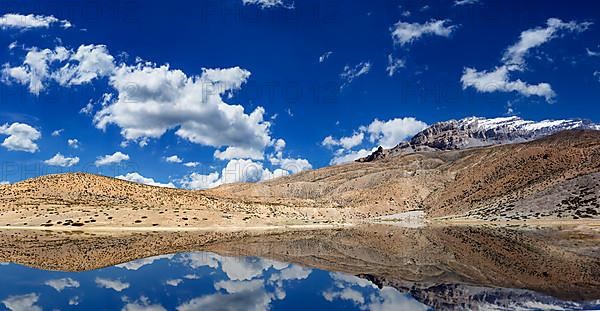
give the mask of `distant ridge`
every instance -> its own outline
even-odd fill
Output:
[[[367,162],[391,156],[419,151],[460,150],[473,147],[526,142],[567,130],[581,129],[594,130],[600,130],[600,125],[587,120],[572,119],[535,121],[525,120],[516,116],[493,118],[472,117],[435,123],[417,134],[409,141],[400,143],[392,149],[386,150],[378,150],[367,157],[359,159],[356,162]]]

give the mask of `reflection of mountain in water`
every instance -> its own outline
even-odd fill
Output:
[[[28,310],[59,309],[76,306],[81,309],[89,308],[135,310],[290,310],[292,304],[297,309],[314,308],[376,310],[420,310],[473,309],[528,310],[556,308],[571,309],[592,308],[600,306],[600,302],[578,302],[564,301],[541,294],[525,290],[481,287],[457,284],[426,285],[407,282],[391,283],[370,275],[355,276],[343,273],[323,271],[256,257],[226,257],[212,253],[194,252],[174,255],[164,255],[142,259],[108,268],[85,272],[60,273],[26,268],[12,264],[0,266],[0,273],[3,284],[12,284],[0,290],[0,296],[5,307],[11,310]],[[99,306],[96,300],[102,300]]]
[[[104,270],[108,275],[94,276],[95,271],[55,275],[50,279],[64,279],[68,277],[81,284],[80,290],[94,290],[98,287],[122,291],[129,298],[128,303],[160,304],[167,309],[191,310],[209,306],[226,306],[241,301],[247,304],[286,310],[292,304],[316,308],[354,308],[386,310],[405,303],[415,308],[429,306],[435,309],[470,309],[498,307],[502,309],[546,309],[557,305],[565,309],[598,308],[600,295],[600,261],[598,257],[598,233],[592,230],[582,231],[564,227],[560,230],[447,226],[412,229],[380,225],[369,225],[340,230],[288,231],[255,234],[244,232],[199,234],[194,232],[131,234],[110,237],[52,233],[42,236],[32,233],[15,231],[8,235],[0,234],[0,260],[59,270],[78,271],[118,265]],[[151,286],[170,289],[177,286],[178,303],[157,300],[137,287]],[[0,289],[0,299],[32,294],[37,296],[26,296],[30,301],[38,299],[42,306],[47,294],[33,289],[9,293],[17,287]],[[0,272],[0,280],[6,284],[19,284],[25,272],[9,265],[14,273]],[[167,253],[197,251],[210,251],[214,253],[184,253],[177,255],[164,255],[127,262],[132,259]],[[30,278],[31,273],[27,272],[29,283],[40,285],[48,281],[49,277]]]
[[[382,288],[385,286],[393,287],[412,296],[417,300],[437,310],[459,309],[470,310],[557,310],[592,309],[597,308],[600,304],[600,300],[585,302],[566,301],[532,291],[519,289],[482,287],[459,284],[420,284],[405,282],[390,282],[373,278],[372,280]]]
[[[568,230],[497,228],[475,227],[470,226],[428,227],[417,229],[409,229],[390,226],[364,226],[353,229],[295,234],[282,234],[263,237],[250,237],[243,240],[221,243],[208,247],[212,250],[233,254],[265,256],[331,271],[340,271],[357,275],[370,275],[381,284],[392,286],[402,291],[422,284],[427,287],[448,284],[462,284],[489,287],[528,289],[566,300],[594,300],[600,298],[600,260],[598,256],[599,235],[594,232],[581,232]]]

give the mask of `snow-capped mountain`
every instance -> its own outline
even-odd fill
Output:
[[[458,120],[452,120],[436,123],[417,134],[409,141],[400,143],[390,150],[379,150],[370,156],[356,161],[367,162],[390,156],[418,151],[453,150],[498,144],[517,143],[533,140],[562,131],[578,129],[600,130],[600,126],[587,120],[578,120],[574,119],[534,121],[524,120],[519,117],[514,116],[510,117],[491,118],[471,117]]]
[[[587,129],[600,130],[600,125],[584,120],[560,120],[528,121],[516,116],[514,117],[492,118],[491,119],[475,117],[447,121],[434,124],[416,135],[407,143],[401,144],[396,148],[404,146],[424,147],[424,146],[440,150],[464,149],[465,148],[497,144],[516,143],[532,140],[566,130],[581,129]]]

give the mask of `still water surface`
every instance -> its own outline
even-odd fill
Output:
[[[67,272],[45,271],[14,264],[0,264],[0,310],[145,310],[149,311],[176,310],[434,310],[425,303],[443,299],[447,309],[451,303],[451,309],[539,310],[600,309],[600,302],[577,302],[561,301],[551,297],[524,290],[497,289],[460,285],[446,285],[420,290],[414,287],[409,291],[400,291],[394,288],[375,284],[365,278],[342,273],[325,271],[254,257],[227,257],[205,252],[196,252],[159,256],[135,261],[107,268],[83,272]]]

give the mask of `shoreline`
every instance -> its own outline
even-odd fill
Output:
[[[168,226],[101,226],[103,225],[77,227],[69,226],[0,226],[0,231],[60,232],[93,233],[156,233],[163,232],[167,233],[188,232],[213,232],[217,233],[238,232],[261,232],[303,230],[328,230],[345,229],[362,226],[388,226],[397,228],[416,229],[425,227],[450,226],[483,226],[506,227],[556,227],[563,226],[576,227],[580,226],[589,228],[600,229],[600,219],[578,220],[539,220],[517,221],[497,221],[450,219],[424,219],[417,224],[404,221],[383,221],[379,220],[342,223],[314,224],[284,224],[278,225],[272,224],[242,226],[236,225],[188,226],[184,227]]]
[[[426,221],[430,223],[453,225],[490,225],[513,226],[560,226],[565,225],[569,226],[576,225],[582,225],[594,227],[600,227],[600,219],[576,219],[561,220],[553,219],[544,219],[521,221],[495,221],[477,220],[455,219],[442,219],[434,218]]]
[[[77,227],[55,227],[33,226],[0,226],[0,231],[24,231],[37,231],[72,232],[143,232],[231,232],[253,232],[285,230],[315,230],[351,228],[357,224],[347,223],[340,224],[329,224],[285,225],[272,225],[250,226],[219,226],[197,227],[135,227],[99,226]]]

